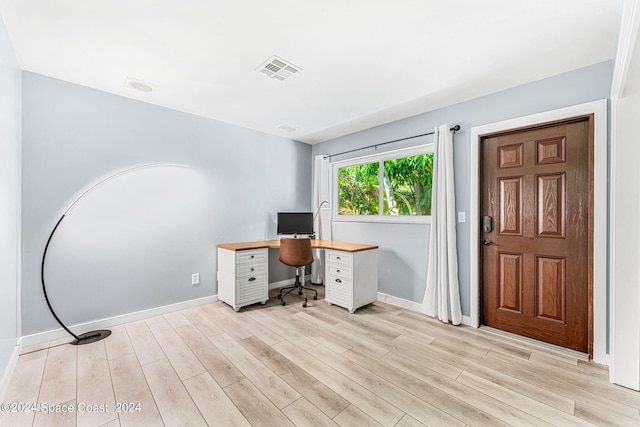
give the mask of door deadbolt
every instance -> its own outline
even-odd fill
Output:
[[[484,233],[488,233],[492,232],[493,228],[493,222],[492,217],[488,216],[483,216],[482,219],[482,232]]]

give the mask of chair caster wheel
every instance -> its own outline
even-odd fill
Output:
[[[281,305],[284,306],[286,305],[286,302],[284,301],[282,301]]]
[[[281,299],[282,298],[282,294],[280,292],[277,296],[278,299]]]
[[[305,308],[307,307],[307,303],[306,302],[301,305]]]
[[[317,295],[313,296],[314,301],[315,300],[319,299],[318,298]]]

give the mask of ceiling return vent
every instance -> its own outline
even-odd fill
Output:
[[[286,79],[297,73],[302,70],[302,69],[285,60],[276,56],[274,56],[256,70],[270,77],[281,81]]]

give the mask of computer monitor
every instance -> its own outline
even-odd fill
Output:
[[[313,212],[278,212],[277,221],[278,219],[277,230],[277,234],[282,235],[313,235]]]

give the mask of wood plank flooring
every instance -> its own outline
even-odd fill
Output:
[[[4,400],[10,404],[33,404],[15,413],[0,412],[0,426],[278,426],[573,426],[640,426],[640,393],[608,383],[608,369],[571,355],[481,329],[449,326],[423,315],[378,302],[349,314],[345,309],[329,305],[321,298],[303,309],[293,294],[287,307],[279,305],[274,292],[268,304],[242,308],[239,313],[220,302],[115,327],[107,340],[76,347],[58,341],[23,349]]]

